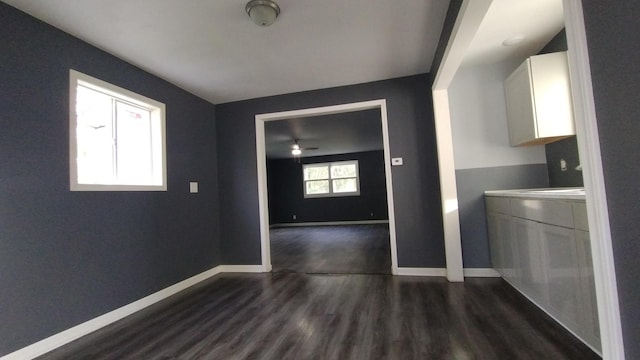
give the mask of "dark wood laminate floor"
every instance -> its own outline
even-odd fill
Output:
[[[386,275],[314,275],[281,272],[273,274],[222,274],[150,308],[46,355],[40,359],[294,359],[457,359],[545,359],[594,359],[598,357],[537,310],[500,279],[469,279],[464,283],[449,283],[442,278],[395,277]]]
[[[271,261],[274,272],[283,271],[291,271],[304,273],[383,274],[391,274],[391,260],[388,224],[373,224],[369,225],[348,225],[278,228],[270,229],[271,249]]]

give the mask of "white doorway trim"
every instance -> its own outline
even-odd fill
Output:
[[[351,112],[373,109],[380,109],[382,127],[383,145],[389,223],[391,258],[392,267],[391,271],[393,275],[397,275],[398,270],[396,236],[391,166],[386,99],[376,100],[313,108],[272,113],[259,114],[255,115],[256,135],[256,146],[258,185],[260,227],[262,272],[270,272],[272,268],[270,252],[269,223],[267,182],[265,132],[265,122],[272,121]]]
[[[568,48],[568,55],[579,157],[582,166],[586,197],[586,201],[597,303],[599,318],[600,333],[603,359],[625,359],[624,348],[615,269],[605,185],[593,91],[583,12],[581,2],[573,0],[563,0]]]
[[[604,178],[597,125],[585,28],[581,2],[572,0],[563,0],[564,12],[568,46],[568,57],[574,106],[579,155],[583,169],[596,290],[603,359],[625,359],[612,244]],[[449,262],[451,257],[455,263],[454,276],[458,276],[458,259],[461,263],[461,248],[457,207],[457,191],[455,185],[455,166],[453,156],[453,141],[451,137],[448,95],[448,88],[478,27],[493,0],[465,0],[462,5],[443,58],[437,73],[432,87],[438,146],[438,157],[440,168],[443,214],[447,255],[447,276],[449,277]]]
[[[464,282],[464,275],[456,179],[449,102],[448,97],[448,89],[469,46],[489,8],[491,0],[463,1],[455,23],[440,66],[437,71],[432,89],[440,181],[446,261],[447,279],[452,282]]]

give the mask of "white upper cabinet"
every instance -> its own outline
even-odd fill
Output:
[[[575,134],[573,109],[566,52],[553,53],[533,56],[529,58],[504,81],[510,140],[511,146],[546,144]]]

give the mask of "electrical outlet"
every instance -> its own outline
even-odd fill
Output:
[[[292,219],[295,220],[297,219],[297,215],[292,215]]]

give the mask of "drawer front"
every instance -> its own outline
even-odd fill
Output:
[[[489,196],[485,197],[486,205],[487,212],[495,212],[509,215],[511,214],[510,203],[510,199],[505,197],[496,197]]]
[[[574,226],[573,215],[571,203],[565,201],[553,200],[527,199],[513,199],[511,202],[512,215],[523,218],[564,227],[573,228]]]

